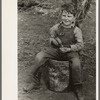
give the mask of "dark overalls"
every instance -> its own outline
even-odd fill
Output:
[[[70,76],[72,80],[74,85],[77,85],[82,83],[82,80],[81,67],[79,56],[79,53],[78,52],[74,52],[62,53],[58,50],[60,49],[51,48],[50,49],[43,51],[40,52],[36,55],[35,62],[32,72],[32,74],[35,74],[36,70],[40,67],[49,59],[61,61],[69,61]],[[70,28],[67,28],[67,29],[60,25],[59,25],[57,33],[57,37],[59,37],[61,39],[62,43],[63,46],[66,47],[76,43],[74,35],[74,33],[73,33],[75,28],[74,27]]]

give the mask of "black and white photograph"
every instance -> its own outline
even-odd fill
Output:
[[[17,43],[18,47],[17,50],[18,62],[17,66],[18,70],[18,79],[17,77],[18,83],[18,100],[97,100],[96,95],[96,71],[97,67],[96,60],[97,41],[96,43],[97,38],[96,23],[97,13],[96,15],[97,9],[97,0],[18,0],[17,3]]]

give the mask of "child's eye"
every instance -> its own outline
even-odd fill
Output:
[[[66,15],[63,15],[63,17],[66,17]]]
[[[67,17],[71,17],[73,16],[69,16]]]

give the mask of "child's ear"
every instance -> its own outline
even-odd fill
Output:
[[[75,24],[76,20],[76,17],[74,17],[72,23],[73,24]]]
[[[76,17],[74,17],[73,20],[74,23],[76,21]]]
[[[76,20],[76,16],[74,16],[75,21]]]
[[[76,15],[74,18],[74,21],[76,21]]]

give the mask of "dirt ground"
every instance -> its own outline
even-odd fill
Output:
[[[41,16],[41,14],[34,14],[34,10],[31,9],[23,11],[19,12],[18,13],[18,99],[21,100],[77,100],[73,92],[65,93],[56,93],[52,91],[48,90],[44,84],[42,84],[42,88],[39,90],[28,93],[23,92],[23,86],[25,85],[25,81],[28,77],[30,73],[32,67],[34,63],[34,58],[37,53],[42,50],[49,46],[49,40],[48,42],[49,34],[49,30],[51,26],[55,24],[56,18],[48,16],[50,15],[45,16]],[[81,55],[82,62],[83,68],[83,92],[85,100],[96,100],[96,57],[95,53],[96,53],[95,47],[96,41],[95,35],[96,37],[96,31],[95,29],[96,25],[95,20],[96,22],[95,9],[95,5],[92,5],[91,9],[90,9],[92,13],[92,17],[86,17],[85,22],[84,20],[83,28],[82,28],[85,46],[84,51],[83,49],[84,55]]]

